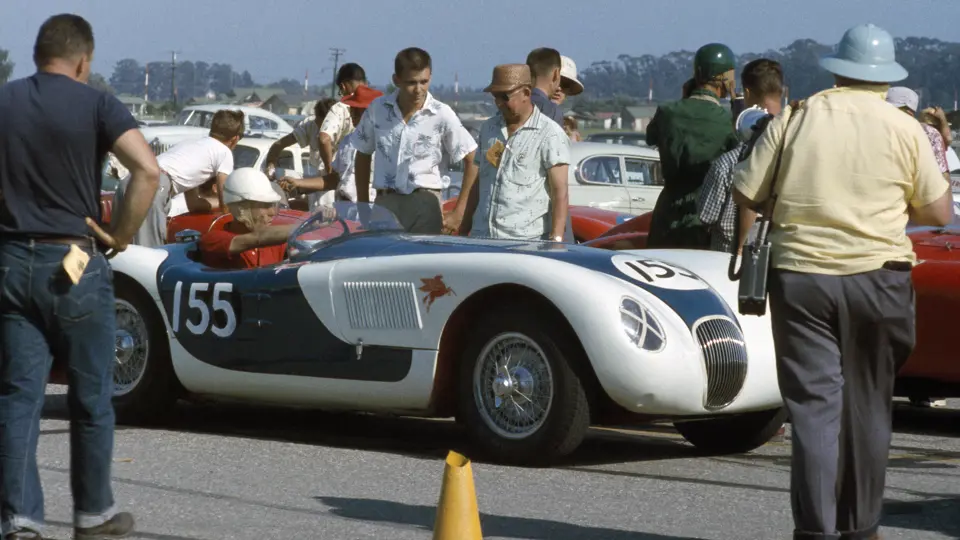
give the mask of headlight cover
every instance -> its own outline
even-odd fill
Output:
[[[663,327],[650,310],[643,306],[637,301],[630,298],[623,298],[620,305],[621,323],[623,329],[630,341],[643,350],[650,352],[658,352],[664,349],[666,338]]]

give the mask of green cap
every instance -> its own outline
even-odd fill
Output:
[[[694,60],[694,71],[695,77],[698,81],[703,82],[711,79],[730,70],[735,69],[735,60],[733,51],[727,46],[719,43],[713,43],[702,46],[696,53]]]

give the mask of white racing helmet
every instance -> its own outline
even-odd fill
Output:
[[[268,203],[277,203],[282,199],[274,189],[269,179],[263,172],[251,167],[237,168],[227,176],[224,186],[223,198],[225,205],[245,201],[250,201]]]
[[[769,114],[766,110],[757,106],[753,106],[742,111],[737,118],[735,128],[740,140],[746,142],[752,138],[756,124]]]

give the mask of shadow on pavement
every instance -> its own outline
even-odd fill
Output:
[[[884,501],[884,517],[882,521],[882,527],[894,527],[918,531],[923,531],[939,533],[955,538],[960,537],[960,497],[950,497],[917,501]]]
[[[893,428],[895,433],[937,436],[960,437],[960,409],[952,408],[925,408],[913,407],[905,403],[897,401],[894,407],[894,415]]]
[[[684,537],[584,526],[548,520],[491,515],[481,513],[481,527],[485,538],[492,537],[528,540],[703,540],[695,537]],[[436,514],[436,508],[427,506],[413,505],[381,500],[328,497],[316,497],[315,499],[329,507],[331,513],[346,518],[374,522],[387,522],[400,525],[413,526],[432,532]]]
[[[472,448],[462,427],[453,421],[402,417],[381,416],[359,413],[340,413],[219,403],[196,404],[180,402],[164,420],[141,426],[118,425],[116,430],[135,429],[154,429],[229,437],[236,437],[381,452],[415,458],[443,460],[451,449],[460,452],[478,463],[492,463]],[[696,449],[680,440],[650,432],[640,433],[593,429],[578,450],[548,467],[602,465],[659,460],[680,459],[699,456]],[[66,420],[65,395],[47,395],[43,418]],[[673,432],[670,428],[652,427],[653,431]],[[68,430],[52,429],[49,434],[62,433]]]

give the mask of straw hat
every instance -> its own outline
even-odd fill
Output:
[[[509,92],[522,86],[532,86],[532,79],[530,70],[528,65],[524,64],[505,64],[496,66],[493,71],[491,84],[486,87],[483,91],[488,93],[505,92]]]

